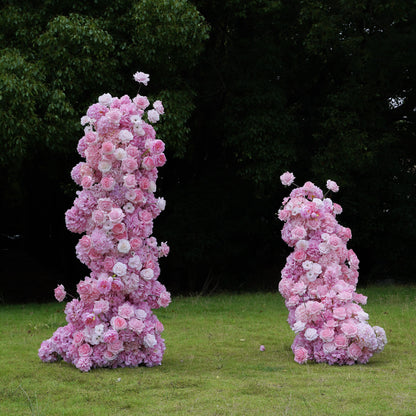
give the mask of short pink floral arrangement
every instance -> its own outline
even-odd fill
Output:
[[[160,273],[158,258],[168,255],[169,249],[166,243],[159,244],[152,235],[153,221],[165,207],[165,199],[155,197],[157,169],[165,164],[164,143],[156,138],[155,131],[150,123],[155,123],[164,112],[163,105],[158,99],[150,110],[148,97],[139,95],[132,99],[126,95],[120,98],[105,94],[99,97],[98,103],[91,105],[81,121],[86,133],[79,141],[78,152],[85,160],[74,167],[71,173],[73,180],[83,188],[78,192],[73,206],[65,215],[67,228],[74,233],[85,233],[80,239],[76,247],[77,258],[91,269],[91,275],[78,283],[77,290],[80,297],[67,303],[65,310],[67,325],[56,330],[52,337],[41,344],[38,356],[45,362],[55,361],[60,357],[85,372],[95,367],[153,366],[161,364],[165,346],[161,334],[163,326],[151,310],[169,306],[170,295],[158,280]],[[63,301],[66,296],[65,288],[61,284],[54,290],[57,301]],[[139,72],[133,75],[137,82],[147,85],[149,74]]]
[[[289,311],[288,321],[291,328],[296,334],[292,347],[295,357],[295,361],[302,364],[309,360],[331,364],[342,364],[366,363],[374,353],[382,351],[387,341],[385,331],[379,326],[371,327],[367,322],[369,317],[359,304],[366,304],[367,299],[364,295],[356,293],[358,277],[359,260],[353,250],[347,248],[347,243],[351,236],[351,230],[340,225],[334,217],[342,212],[342,207],[324,196],[322,189],[307,181],[303,186],[293,189],[289,196],[283,200],[283,205],[278,213],[278,218],[285,223],[282,232],[282,239],[295,250],[288,256],[279,285],[279,290]],[[286,172],[280,178],[283,185],[288,186],[294,182],[294,174]],[[327,189],[336,193],[339,189],[337,183],[328,179]]]

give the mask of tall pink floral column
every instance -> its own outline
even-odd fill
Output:
[[[162,103],[156,100],[150,110],[147,97],[138,95],[132,99],[126,95],[120,98],[105,94],[99,97],[99,102],[89,107],[86,116],[82,117],[81,124],[85,126],[85,135],[79,140],[78,151],[85,160],[74,167],[71,173],[73,180],[83,188],[78,192],[72,208],[67,211],[65,217],[68,230],[77,233],[85,233],[80,239],[76,247],[77,258],[91,269],[91,273],[77,285],[78,299],[74,299],[67,304],[65,310],[67,325],[56,330],[52,337],[41,344],[38,356],[45,362],[55,361],[60,357],[83,371],[96,367],[116,367],[145,365],[152,366],[161,364],[165,346],[161,334],[163,327],[152,310],[170,304],[170,295],[158,280],[160,273],[158,259],[168,254],[169,248],[165,242],[159,245],[152,235],[153,221],[165,207],[165,199],[155,197],[158,168],[165,164],[164,143],[155,137],[155,131],[150,123],[155,123],[164,112]],[[139,72],[133,76],[137,82],[148,85],[149,75]],[[64,287],[60,284],[55,290],[55,296],[61,302],[66,296]]]
[[[347,243],[351,236],[351,230],[340,225],[335,218],[342,210],[340,206],[324,196],[322,190],[309,181],[301,187],[295,188],[283,202],[283,206],[278,213],[279,219],[285,222],[282,232],[282,239],[295,250],[288,256],[279,285],[279,290],[285,299],[285,303],[289,311],[288,323],[296,334],[292,347],[296,362],[304,363],[309,360],[331,364],[343,364],[366,363],[374,353],[382,351],[387,341],[384,329],[377,326],[371,327],[367,322],[369,317],[359,304],[365,304],[367,299],[364,295],[356,293],[358,277],[359,260],[353,250],[347,248]],[[287,186],[291,185],[295,179],[292,173],[286,172],[280,178],[282,183]],[[327,180],[327,189],[333,192],[339,191],[335,181]]]

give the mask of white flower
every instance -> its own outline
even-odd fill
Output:
[[[152,109],[154,110],[149,110],[147,113],[148,119],[150,123],[155,123],[159,121],[160,117],[159,113],[156,110]]]
[[[121,239],[119,242],[117,247],[119,252],[125,254],[129,252],[131,248],[129,241],[126,239]]]
[[[98,169],[103,173],[106,173],[111,170],[112,164],[110,161],[106,160],[101,160],[98,165]]]
[[[111,106],[110,105],[112,101],[112,97],[111,94],[107,93],[102,95],[101,95],[98,100],[100,104],[107,106]]]
[[[314,328],[307,328],[304,334],[305,338],[309,341],[311,341],[315,340],[318,336],[317,330]]]
[[[155,336],[152,334],[147,334],[144,338],[143,343],[146,348],[153,348],[156,344],[157,342]]]
[[[135,312],[135,314],[138,319],[142,319],[142,320],[146,318],[147,314],[144,310],[140,309],[137,309]]]
[[[126,213],[131,214],[133,213],[135,209],[133,204],[130,202],[129,202],[125,204],[123,208]]]
[[[137,136],[141,137],[145,135],[145,130],[143,128],[141,123],[135,123],[133,127],[134,132]]]
[[[158,208],[162,211],[165,209],[166,205],[166,200],[162,197],[158,197],[156,203]]]
[[[118,276],[123,276],[126,274],[127,270],[127,266],[124,264],[120,262],[117,262],[113,267],[113,272]]]
[[[296,321],[293,326],[292,328],[295,333],[298,333],[304,330],[306,325],[306,323],[302,321]]]
[[[140,275],[143,279],[147,281],[151,280],[154,276],[154,272],[151,268],[147,268],[142,270],[141,269]]]
[[[124,149],[120,148],[117,148],[114,152],[114,156],[117,160],[121,161],[127,158],[127,153]]]
[[[157,186],[156,188],[156,183],[154,181],[150,181],[149,186],[149,191],[153,193],[156,192]]]
[[[81,125],[83,126],[87,124],[91,123],[91,118],[88,116],[83,116],[81,119]]]
[[[126,143],[130,142],[133,138],[133,134],[128,130],[124,129],[119,132],[119,140],[120,138],[121,142]]]
[[[313,264],[313,262],[309,260],[307,260],[302,263],[302,266],[305,271],[306,270],[310,270],[312,268]]]
[[[309,242],[306,240],[299,240],[296,244],[296,248],[300,250],[306,251],[309,245]]]

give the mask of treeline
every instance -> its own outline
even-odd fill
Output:
[[[115,96],[138,93],[131,75],[138,70],[149,73],[152,81],[144,94],[161,98],[167,114],[157,128],[159,137],[166,142],[168,162],[161,170],[157,193],[167,199],[167,209],[155,222],[155,237],[171,245],[171,254],[162,263],[161,279],[172,292],[209,292],[216,289],[239,290],[275,289],[288,251],[280,237],[281,226],[275,215],[286,192],[278,181],[282,171],[293,171],[300,185],[308,179],[323,187],[327,179],[335,180],[342,188],[334,197],[345,209],[339,221],[353,230],[352,246],[361,260],[360,282],[413,281],[416,269],[413,251],[416,244],[415,202],[416,4],[407,1],[363,0],[350,1],[286,0],[157,0],[21,1],[5,0],[0,9],[0,164],[1,222],[0,271],[3,279],[0,294],[5,300],[47,298],[57,282],[75,286],[87,271],[76,260],[74,247],[78,237],[65,230],[64,213],[72,204],[77,188],[71,182],[69,172],[80,159],[75,147],[82,134],[79,118],[105,91]]]

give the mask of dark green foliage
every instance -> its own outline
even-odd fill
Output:
[[[14,206],[10,221],[3,225],[1,233],[21,232],[33,243],[40,240],[66,249],[54,259],[72,256],[73,242],[64,231],[63,213],[73,200],[75,189],[69,190],[69,170],[80,159],[74,150],[82,132],[78,121],[90,104],[106,91],[116,96],[138,92],[131,75],[138,70],[150,73],[152,81],[144,94],[162,99],[166,112],[157,126],[158,135],[166,142],[168,163],[161,171],[158,192],[168,200],[167,210],[156,222],[156,236],[169,242],[173,251],[162,266],[169,287],[187,290],[240,287],[269,287],[269,281],[277,282],[287,252],[279,237],[280,225],[273,216],[286,192],[277,178],[286,170],[294,171],[300,184],[309,179],[324,187],[327,179],[337,180],[342,190],[333,198],[345,208],[339,222],[353,229],[351,245],[362,261],[361,280],[412,280],[416,269],[411,250],[416,242],[415,208],[416,34],[416,4],[399,0],[307,0],[285,1],[257,0],[164,0],[68,1],[57,0],[21,2],[9,0],[0,8],[0,147],[2,211]],[[48,200],[55,217],[45,230],[44,226],[22,225],[23,213],[35,209],[39,200]],[[269,280],[267,270],[276,271]],[[32,189],[34,181],[42,186]],[[79,275],[67,279],[79,281]]]

